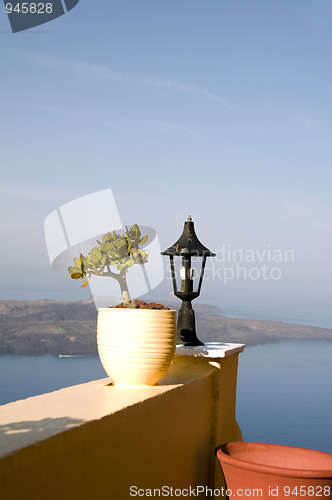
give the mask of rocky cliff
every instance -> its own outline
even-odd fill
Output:
[[[97,314],[93,301],[62,302],[48,300],[30,301],[0,301],[0,354],[12,353],[19,354],[96,354],[96,326]],[[223,316],[216,307],[199,304],[195,304],[196,319],[198,336],[203,341],[219,341],[243,343],[250,345],[275,342],[291,339],[325,339],[332,340],[332,330],[308,326],[271,321],[229,318]]]

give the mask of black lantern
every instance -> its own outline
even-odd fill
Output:
[[[184,225],[184,229],[182,234],[176,243],[160,254],[170,256],[170,262],[174,293],[183,302],[178,314],[177,333],[177,342],[187,346],[194,346],[205,345],[197,338],[195,324],[195,315],[191,303],[193,299],[197,298],[200,294],[207,257],[216,255],[198,241],[194,228],[194,224],[190,215]],[[201,268],[198,282],[197,291],[194,291],[194,272],[191,261],[192,257],[202,257]],[[181,291],[178,290],[175,270],[174,265],[174,256],[182,257],[182,267],[180,271],[181,285]]]

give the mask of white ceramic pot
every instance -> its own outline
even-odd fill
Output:
[[[154,385],[166,372],[174,356],[176,340],[176,310],[160,310],[117,308],[102,308],[98,310],[97,335],[98,352],[103,366],[106,372],[116,385]]]

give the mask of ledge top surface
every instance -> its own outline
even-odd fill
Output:
[[[220,342],[210,342],[200,346],[188,346],[176,345],[176,354],[178,355],[195,356],[209,358],[222,358],[230,356],[239,353],[244,352],[245,344],[228,343]]]

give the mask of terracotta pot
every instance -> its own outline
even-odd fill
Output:
[[[251,497],[255,496],[261,499],[281,498],[296,499],[302,498],[306,499],[319,497],[326,498],[332,497],[332,455],[314,450],[272,444],[258,443],[235,442],[222,445],[216,449],[216,455],[223,471],[229,498],[234,498],[238,496]]]
[[[166,372],[174,356],[176,339],[176,310],[168,310],[130,309],[112,308],[102,308],[98,310],[97,333],[97,341],[99,356],[106,372],[116,385],[154,385]]]

